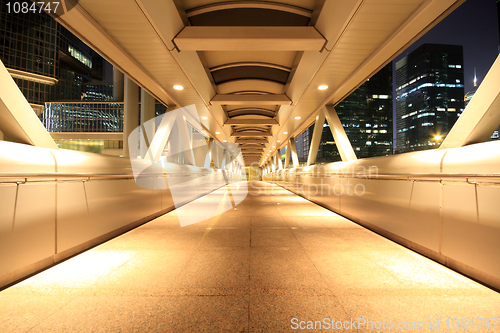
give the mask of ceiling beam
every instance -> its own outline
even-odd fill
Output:
[[[243,94],[239,95],[231,94],[218,94],[213,97],[210,103],[213,105],[291,105],[291,100],[285,95],[273,95]]]
[[[227,119],[224,125],[275,125],[279,125],[279,123],[274,119]]]
[[[242,143],[257,144],[267,144],[268,142],[268,140],[266,139],[260,139],[262,140],[256,139],[236,139],[235,143],[242,144]]]
[[[230,135],[232,136],[237,137],[272,137],[272,134],[268,132],[264,132],[248,131],[243,131],[239,132],[234,132]]]
[[[233,26],[229,27],[221,26],[187,26],[172,40],[180,51],[321,51],[326,42],[325,38],[312,26],[302,27],[289,27],[269,26],[237,27]]]
[[[264,143],[260,144],[253,143],[251,144],[238,144],[239,148],[242,149],[261,149],[265,148],[265,144]]]

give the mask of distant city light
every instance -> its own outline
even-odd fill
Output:
[[[443,137],[440,135],[436,135],[434,138],[434,139],[439,140]]]

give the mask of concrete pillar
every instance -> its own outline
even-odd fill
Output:
[[[153,138],[155,133],[155,121],[147,122],[155,117],[155,98],[151,96],[148,92],[141,88],[141,120],[142,130],[145,132],[147,140],[146,145],[140,147],[141,156],[145,156],[149,145]]]
[[[113,67],[113,97],[114,101],[118,101],[119,102],[124,101],[124,74],[119,70],[115,67]]]
[[[128,138],[130,134],[139,124],[139,88],[130,78],[126,77],[124,81],[124,115],[123,138],[123,156],[129,157],[129,147]]]

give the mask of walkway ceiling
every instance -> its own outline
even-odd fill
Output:
[[[57,19],[61,23],[164,104],[180,106],[195,104],[200,116],[208,117],[202,123],[207,132],[218,140],[238,143],[245,153],[244,158],[246,164],[257,161],[262,164],[290,139],[297,136],[314,121],[317,111],[325,105],[335,105],[465,0],[294,0],[272,1],[150,0],[80,0],[77,6]],[[173,85],[182,85],[185,90],[175,91]],[[328,90],[318,90],[319,85],[328,85]]]

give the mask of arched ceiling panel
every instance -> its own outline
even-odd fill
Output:
[[[215,2],[212,0],[183,0],[183,9],[187,12],[193,11],[196,8],[201,8],[209,6],[220,5],[226,5],[230,6],[236,4],[242,5],[246,7],[253,6],[257,6],[260,4],[273,6],[284,6],[300,8],[307,10],[311,12],[316,8],[317,4],[317,0],[285,0],[263,1],[246,1],[224,0],[219,0]]]
[[[224,9],[201,13],[196,15],[192,15],[188,12],[189,21],[194,26],[306,26],[309,24],[310,18],[299,14],[278,10],[257,8],[227,8],[229,9]]]

